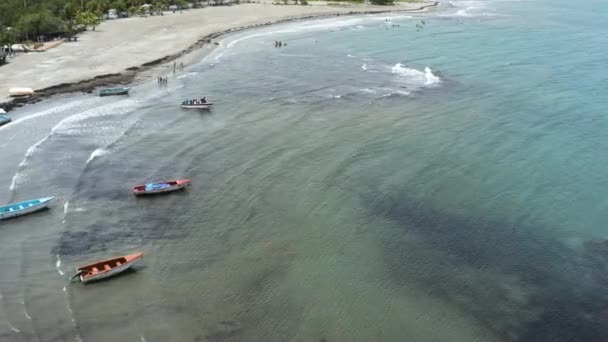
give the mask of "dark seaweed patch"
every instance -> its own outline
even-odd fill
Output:
[[[406,199],[380,193],[361,197],[371,215],[395,222],[396,229],[382,237],[387,268],[395,282],[417,282],[433,296],[441,297],[473,315],[480,323],[506,340],[538,342],[583,341],[608,341],[608,242],[586,243],[582,252],[571,249],[546,234],[547,227],[527,227],[525,222],[511,223],[498,222],[480,217],[469,217],[445,211],[432,209]],[[527,303],[522,303],[507,292],[500,292],[501,285],[484,279],[461,279],[448,272],[435,271],[435,267],[453,270],[464,269],[475,269],[480,273],[487,269],[520,279],[527,288],[535,290],[527,298]],[[405,248],[410,242],[405,239],[404,235],[413,235],[429,247],[443,256],[444,260],[421,260],[418,271],[413,280],[411,266],[412,252]]]
[[[182,238],[185,233],[175,229],[169,229],[177,225],[171,223],[169,219],[160,215],[150,215],[149,220],[135,223],[129,222],[117,224],[107,224],[97,223],[82,227],[82,230],[72,231],[66,231],[62,233],[57,244],[52,248],[52,253],[60,255],[81,255],[87,253],[93,253],[113,249],[125,245],[140,245],[147,241],[151,241],[163,239],[168,240]]]

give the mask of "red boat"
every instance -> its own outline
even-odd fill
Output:
[[[147,183],[148,184],[135,185],[133,188],[133,192],[136,196],[143,195],[150,195],[155,194],[166,193],[175,191],[183,189],[190,185],[191,179],[181,179],[179,180],[175,180],[159,182]]]

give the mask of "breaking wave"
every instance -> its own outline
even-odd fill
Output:
[[[398,75],[400,79],[406,86],[413,87],[426,87],[436,85],[440,83],[441,79],[433,73],[431,69],[427,67],[422,71],[415,69],[407,67],[400,63],[398,63],[392,67],[392,73]]]

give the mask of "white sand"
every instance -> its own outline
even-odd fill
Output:
[[[8,101],[8,89],[12,87],[27,87],[35,89],[41,89],[58,84],[75,82],[92,78],[99,75],[122,72],[127,68],[137,66],[178,52],[187,48],[206,35],[235,28],[285,19],[334,13],[338,13],[417,9],[430,3],[403,3],[390,7],[383,7],[363,5],[331,6],[319,2],[309,6],[278,6],[267,4],[251,4],[227,7],[214,7],[184,11],[183,14],[166,12],[164,16],[140,17],[104,21],[96,30],[82,33],[77,42],[67,42],[46,52],[22,54],[10,60],[10,64],[0,67],[0,103]]]

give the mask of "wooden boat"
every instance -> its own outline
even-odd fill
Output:
[[[34,94],[34,90],[31,88],[10,88],[9,91],[9,96],[12,97],[23,97],[30,96]]]
[[[104,279],[120,273],[128,269],[134,265],[136,261],[143,257],[143,253],[139,252],[131,254],[112,258],[91,263],[86,265],[76,267],[77,275],[83,283]]]
[[[149,195],[163,193],[171,192],[183,189],[190,185],[191,179],[181,179],[179,180],[174,180],[161,182],[157,182],[138,185],[133,186],[133,192],[136,196],[143,195]]]
[[[205,103],[197,103],[189,104],[183,103],[181,104],[181,108],[186,109],[211,109],[214,103],[208,102]]]
[[[129,93],[130,88],[126,87],[118,87],[116,88],[109,88],[103,89],[99,91],[99,96],[106,96],[121,95],[125,95]]]
[[[55,197],[48,197],[44,198],[36,199],[15,203],[0,207],[0,219],[6,219],[20,216],[35,212],[43,209],[47,208],[51,200]]]
[[[2,114],[0,114],[0,126],[1,126],[10,122],[11,122],[11,118],[9,116]]]

